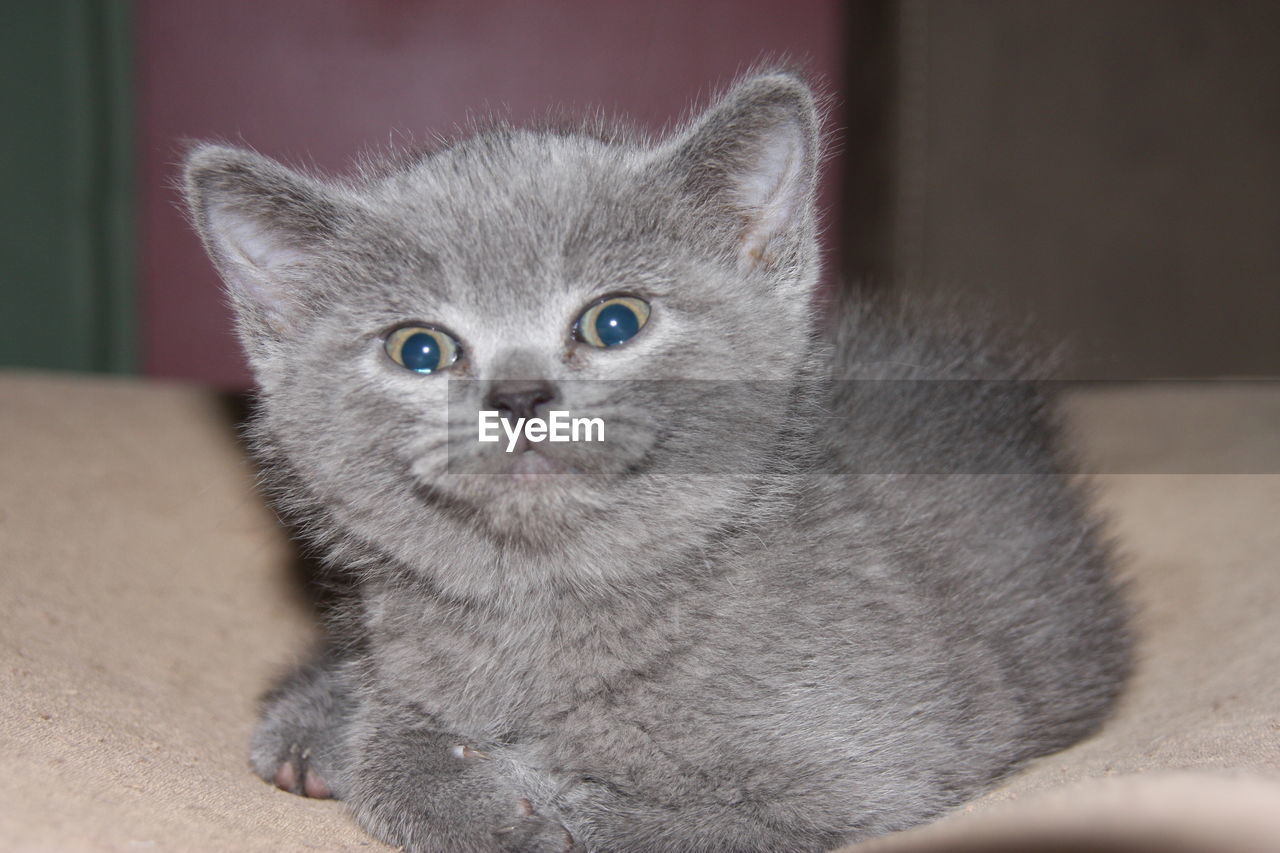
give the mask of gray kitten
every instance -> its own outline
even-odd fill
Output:
[[[344,182],[322,181],[241,149],[199,146],[186,163],[186,195],[201,237],[225,279],[262,397],[253,435],[281,510],[301,524],[356,593],[336,614],[330,648],[271,693],[251,751],[257,773],[299,794],[342,797],[371,834],[411,850],[815,851],[917,824],[977,793],[1026,759],[1066,746],[1099,726],[1127,671],[1127,646],[1104,543],[1063,474],[1049,408],[1034,385],[1001,381],[1027,369],[960,329],[867,305],[843,304],[834,337],[820,336],[811,298],[820,274],[814,212],[820,121],[810,89],[781,71],[748,78],[677,133],[656,144],[603,128],[535,132],[496,127],[435,152],[383,162]],[[601,416],[608,442],[484,444],[475,441],[478,412],[491,409],[512,421],[558,409]]]

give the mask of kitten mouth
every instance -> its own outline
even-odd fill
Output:
[[[567,474],[573,472],[568,466],[527,444],[516,449],[512,463],[507,467],[506,472],[519,481],[537,480],[540,476],[551,474]]]

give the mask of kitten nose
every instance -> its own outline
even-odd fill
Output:
[[[487,406],[517,419],[535,417],[538,413],[538,407],[554,402],[558,396],[555,386],[545,380],[527,381],[506,380],[494,382],[491,386],[485,400]]]

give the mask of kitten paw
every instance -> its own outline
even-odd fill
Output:
[[[310,765],[308,752],[304,751],[281,761],[271,780],[278,788],[294,794],[311,798],[328,799],[334,796],[330,785],[319,771]]]
[[[493,835],[499,849],[505,853],[569,853],[575,849],[575,840],[565,827],[559,823],[537,814],[527,799],[521,799],[518,804],[518,815],[513,822],[494,831]]]
[[[250,752],[250,765],[261,778],[290,793],[313,798],[342,798],[341,770],[343,765],[343,728],[353,702],[337,665],[328,660],[298,669],[265,698],[262,717],[253,735]]]

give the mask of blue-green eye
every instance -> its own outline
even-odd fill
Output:
[[[604,299],[588,307],[579,318],[575,327],[575,333],[580,340],[600,348],[617,346],[631,339],[646,325],[650,315],[650,305],[638,297],[618,296]]]
[[[419,373],[427,374],[448,368],[457,360],[459,349],[457,343],[450,335],[437,329],[417,326],[404,326],[393,331],[386,337],[385,346],[386,352],[397,364]]]

